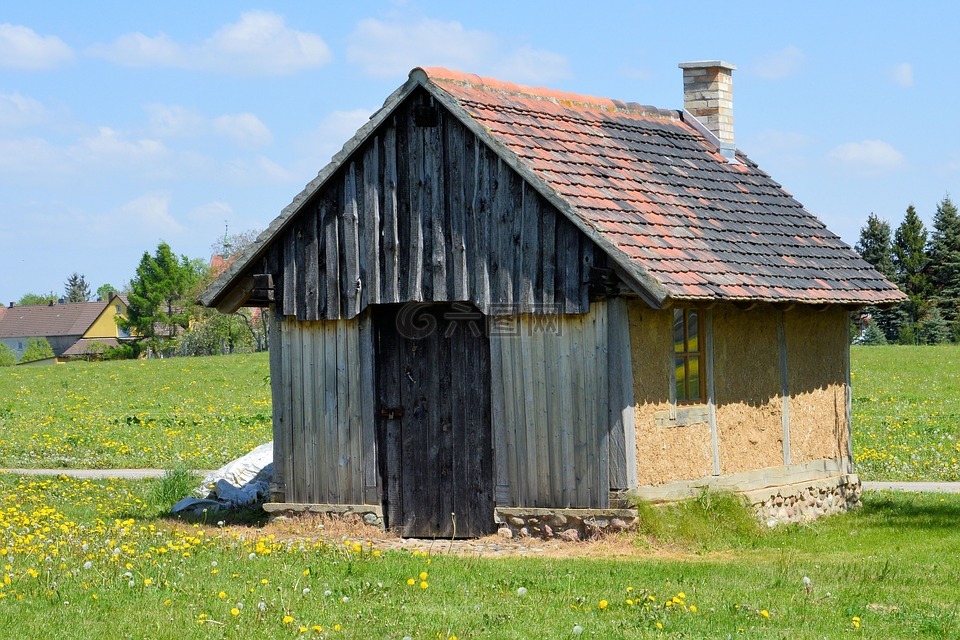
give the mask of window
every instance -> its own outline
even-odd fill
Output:
[[[694,309],[676,309],[674,313],[674,352],[676,404],[700,404],[706,401],[704,341],[704,322],[703,313]]]

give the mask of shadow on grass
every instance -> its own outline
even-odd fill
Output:
[[[873,525],[889,527],[899,530],[911,529],[917,531],[946,530],[960,532],[960,496],[941,494],[897,493],[884,491],[865,494],[863,500],[863,507],[857,514],[858,518]]]

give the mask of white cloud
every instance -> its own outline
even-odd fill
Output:
[[[241,147],[252,148],[269,145],[273,142],[273,136],[269,129],[252,113],[241,113],[240,114],[219,116],[213,120],[213,127],[216,132],[231,139]]]
[[[149,139],[129,140],[121,133],[109,127],[101,126],[98,130],[97,135],[84,138],[76,152],[96,162],[115,163],[123,163],[136,162],[156,158],[165,154],[167,150],[163,143],[157,140]]]
[[[41,102],[17,93],[12,94],[0,94],[0,128],[9,130],[23,128],[44,122],[48,116],[47,110]]]
[[[141,231],[145,230],[161,234],[166,233],[179,234],[186,230],[169,212],[170,195],[162,193],[148,193],[124,204],[116,211],[100,220],[112,226],[114,234],[118,229],[132,229],[136,231]]]
[[[914,86],[914,76],[912,64],[905,62],[894,65],[891,69],[890,74],[891,78],[894,83],[904,88],[908,88]]]
[[[779,79],[798,73],[807,57],[801,49],[792,44],[782,49],[764,54],[754,61],[752,68],[754,74],[765,79]]]
[[[851,142],[839,145],[829,152],[828,157],[832,160],[855,169],[862,173],[872,174],[895,170],[906,165],[906,160],[902,153],[891,145],[881,140],[865,140],[858,142]]]
[[[60,39],[55,36],[41,36],[28,27],[6,23],[0,25],[0,68],[31,70],[54,68],[62,63],[72,60],[74,54],[70,47]]]
[[[490,32],[466,29],[457,21],[447,22],[425,18],[413,23],[391,23],[375,19],[363,19],[348,37],[347,57],[349,61],[360,66],[367,75],[378,77],[393,77],[404,76],[413,68],[419,66],[443,66],[469,72],[491,74],[521,82],[545,82],[568,76],[567,58],[560,54],[527,46],[511,47]]]
[[[234,210],[231,205],[223,201],[214,201],[199,206],[193,209],[189,214],[189,218],[194,221],[201,223],[221,223],[231,218],[234,214]]]
[[[282,75],[325,65],[332,59],[330,49],[320,36],[289,28],[282,16],[266,11],[243,12],[238,22],[225,25],[201,43],[192,45],[179,44],[163,33],[152,37],[139,33],[125,34],[112,43],[92,46],[88,51],[91,55],[104,58],[121,65],[133,67],[171,67],[213,71],[238,75]]]
[[[230,139],[239,146],[245,148],[255,148],[271,144],[274,140],[272,132],[256,115],[248,112],[233,114],[224,114],[213,118],[209,118],[197,112],[178,105],[151,104],[144,107],[149,119],[148,129],[152,134],[162,137],[171,137],[185,138],[206,136],[211,134]]]

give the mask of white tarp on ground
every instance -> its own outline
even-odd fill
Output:
[[[208,474],[203,480],[195,495],[179,501],[172,508],[173,513],[209,509],[213,511],[252,504],[268,494],[273,468],[273,443],[271,441],[256,448],[247,454]]]

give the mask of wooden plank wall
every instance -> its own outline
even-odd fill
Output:
[[[377,469],[375,433],[372,330],[368,313],[351,320],[300,322],[291,317],[273,323],[279,336],[272,343],[271,356],[272,386],[275,394],[274,417],[275,467],[282,474],[274,481],[283,483],[283,497],[286,502],[314,504],[380,504]]]
[[[486,315],[512,315],[516,313],[587,313],[589,306],[587,281],[595,260],[594,245],[475,136],[422,91],[414,93],[313,198],[270,247],[265,263],[273,270],[279,314],[309,321],[355,317],[370,304],[422,301],[470,301]],[[429,117],[415,116],[425,109]]]
[[[491,336],[491,394],[495,457],[496,501],[501,506],[575,508],[609,508],[609,490],[636,486],[634,443],[632,376],[626,306],[621,299],[608,302],[594,302],[589,315],[519,316],[512,336],[501,330]]]

